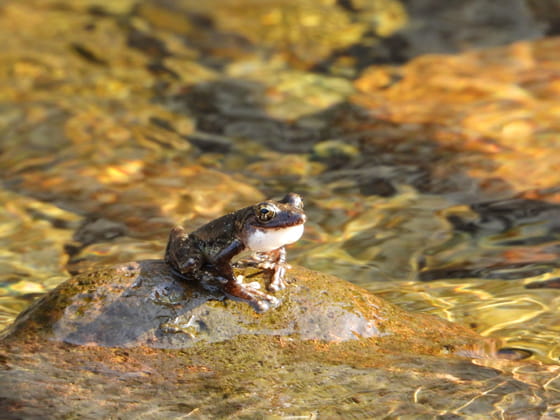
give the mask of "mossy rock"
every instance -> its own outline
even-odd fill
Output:
[[[20,335],[39,334],[44,338],[79,345],[95,345],[109,347],[125,347],[146,346],[156,348],[186,348],[200,342],[211,343],[232,339],[241,335],[289,337],[293,340],[319,340],[327,342],[340,342],[350,340],[369,340],[387,351],[400,351],[436,354],[458,351],[481,351],[481,342],[492,345],[470,330],[433,316],[408,313],[365,290],[335,277],[297,267],[288,272],[290,283],[286,290],[276,294],[282,301],[281,306],[259,315],[246,303],[227,299],[219,292],[210,292],[201,288],[197,284],[174,277],[166,264],[160,260],[146,260],[79,275],[63,284],[41,299],[21,315],[4,335],[13,339]],[[263,284],[263,279],[255,275],[259,281]],[[256,274],[244,271],[245,275]]]
[[[210,293],[191,283],[175,279],[166,264],[159,260],[147,260],[78,275],[58,287],[21,314],[0,340],[0,410],[6,419],[35,418],[225,418],[280,418],[284,417],[377,418],[399,415],[409,418],[448,416],[474,418],[536,418],[558,406],[557,391],[538,384],[554,380],[555,373],[535,364],[489,358],[496,343],[465,328],[429,315],[408,313],[357,286],[331,276],[296,267],[288,272],[289,286],[275,295],[283,300],[280,307],[258,315],[248,304],[227,299],[220,293]],[[456,355],[478,356],[476,361]],[[241,271],[247,276],[255,272]]]

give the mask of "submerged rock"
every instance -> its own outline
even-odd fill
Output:
[[[76,345],[94,345],[110,347],[125,347],[146,346],[156,348],[187,348],[198,342],[210,343],[228,340],[240,335],[288,336],[300,340],[323,340],[329,342],[363,339],[371,339],[378,343],[382,342],[390,348],[436,354],[458,351],[481,351],[481,338],[474,332],[432,316],[408,313],[360,288],[337,278],[298,267],[288,272],[292,282],[286,291],[276,294],[283,302],[280,307],[263,314],[256,314],[248,304],[227,299],[219,292],[213,293],[199,287],[196,283],[177,279],[162,260],[145,260],[78,275],[41,299],[21,315],[4,335],[11,338],[23,335],[38,334],[42,337]],[[255,272],[243,272],[253,277]]]

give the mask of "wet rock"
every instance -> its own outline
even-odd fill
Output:
[[[147,346],[157,348],[187,348],[199,342],[209,343],[230,340],[241,335],[289,336],[297,340],[319,340],[336,342],[360,339],[368,339],[393,351],[416,351],[434,354],[444,354],[458,352],[485,352],[493,342],[482,343],[480,337],[473,332],[435,317],[409,314],[358,287],[333,277],[300,268],[292,269],[289,273],[292,282],[286,291],[277,294],[283,301],[281,307],[257,316],[247,303],[228,300],[219,292],[211,293],[191,283],[175,279],[167,266],[162,260],[146,260],[117,266],[104,270],[80,274],[47,295],[22,314],[5,334],[9,338],[38,334],[42,337],[76,345],[95,345],[113,347]]]
[[[498,413],[517,418],[530,418],[548,413],[554,416],[554,391],[538,384],[555,380],[553,372],[529,363],[522,370],[516,360],[480,359],[475,363],[451,354],[482,355],[483,347],[492,343],[469,330],[428,315],[407,313],[358,287],[338,279],[297,267],[289,272],[292,281],[287,290],[278,294],[284,301],[280,308],[258,315],[247,304],[229,300],[173,278],[161,260],[146,260],[75,276],[23,313],[0,341],[0,406],[7,419],[27,418],[110,417],[167,419],[190,415],[202,418],[322,415],[329,417],[365,416],[375,418],[395,411],[409,416],[445,414],[490,417]]]

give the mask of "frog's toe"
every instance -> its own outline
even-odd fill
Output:
[[[275,292],[282,290],[286,288],[286,284],[284,280],[287,268],[285,264],[280,265],[279,263],[275,268],[270,284],[268,286],[268,290]]]
[[[256,281],[249,283],[246,284],[246,286],[252,289],[259,290],[261,287],[260,283]]]
[[[254,310],[258,313],[263,313],[269,310],[270,308],[270,304],[269,306],[268,302],[262,301],[257,301],[259,302],[254,302],[253,305]]]
[[[263,299],[253,302],[253,306],[256,312],[261,313],[265,312],[271,309],[273,309],[277,307],[281,304],[281,300],[276,298],[272,296],[269,296],[265,299]]]
[[[274,308],[278,307],[281,303],[281,299],[271,296],[270,295],[270,299],[271,307]]]
[[[268,289],[273,292],[277,292],[286,288],[286,283],[283,281],[275,281],[269,285]]]

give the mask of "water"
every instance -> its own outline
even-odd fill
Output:
[[[0,35],[6,58],[0,64],[0,131],[1,153],[0,226],[0,326],[7,326],[29,303],[73,274],[100,265],[161,256],[170,226],[182,222],[193,228],[228,211],[292,190],[304,196],[309,221],[304,239],[288,251],[291,262],[334,274],[360,285],[412,311],[428,312],[471,327],[482,334],[504,338],[506,346],[528,351],[535,359],[555,364],[559,362],[558,291],[560,240],[558,179],[558,110],[559,41],[554,39],[520,43],[496,49],[453,56],[423,56],[402,66],[365,67],[350,47],[365,34],[359,20],[334,19],[288,38],[266,28],[279,24],[274,14],[256,10],[265,37],[243,31],[229,8],[218,8],[212,17],[217,26],[205,26],[203,21],[147,1],[131,16],[117,15],[130,6],[125,2],[107,10],[78,6],[34,8],[10,1],[3,14]],[[295,14],[309,23],[320,14],[311,6]],[[337,39],[327,25],[344,25],[350,39]]]

